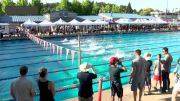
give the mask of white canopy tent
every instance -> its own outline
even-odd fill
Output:
[[[141,19],[136,19],[136,20],[131,23],[133,24],[145,24],[145,22]]]
[[[149,20],[145,19],[141,19],[141,21],[145,24],[149,24]]]
[[[161,18],[158,18],[154,19],[149,20],[148,24],[149,23],[150,24],[167,24],[167,22],[162,20]]]
[[[168,23],[160,18],[157,18],[156,21],[158,24],[166,24]]]
[[[75,19],[71,20],[73,21],[68,22],[68,24],[73,25],[82,25],[81,22],[80,22]]]
[[[131,19],[127,19],[123,18],[124,19],[120,19],[116,21],[115,22],[119,24],[131,24],[133,21]]]
[[[37,26],[38,24],[34,22],[29,19],[22,24],[22,25],[27,26]]]
[[[96,24],[88,19],[87,19],[82,22],[80,23],[83,25],[92,25]]]
[[[150,19],[148,23],[151,24],[157,24],[157,22],[153,19],[151,19],[151,21]]]
[[[54,25],[67,25],[69,24],[60,18],[58,21],[54,22]]]
[[[45,27],[50,26],[54,26],[54,24],[48,20],[46,18],[45,20],[38,24],[38,25],[43,27],[44,26]]]
[[[94,21],[94,25],[107,25],[108,23],[108,22],[100,20],[101,19],[96,19],[98,20]]]

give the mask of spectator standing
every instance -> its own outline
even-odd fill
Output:
[[[151,54],[147,52],[147,53],[144,54],[144,57],[146,61],[146,68],[145,81],[145,85],[148,86],[148,94],[152,93],[151,92],[151,72],[150,74],[151,70],[152,63],[151,58]]]
[[[111,101],[115,101],[115,95],[116,93],[118,97],[118,101],[122,101],[123,94],[123,90],[121,81],[120,74],[122,72],[126,72],[127,70],[122,64],[122,62],[116,57],[111,57],[109,61],[110,65],[109,66],[110,79],[111,93]],[[118,68],[118,66],[119,65],[123,68]]]
[[[136,58],[132,61],[132,69],[133,67],[132,71],[132,75],[131,73],[132,78],[132,82],[131,89],[133,92],[134,101],[136,101],[137,95],[137,88],[139,88],[139,101],[141,101],[142,93],[143,95],[144,86],[145,78],[146,64],[146,60],[140,56],[141,54],[141,50],[137,49],[135,52],[135,54]]]
[[[19,73],[20,71],[20,77],[16,80],[12,82],[11,86],[11,90],[10,93],[11,91],[11,96],[17,101],[34,101],[34,96],[36,95],[35,92],[32,81],[31,81],[26,78],[26,74],[28,73],[28,68],[25,66],[23,66],[21,67]]]
[[[97,78],[97,75],[93,67],[87,63],[82,63],[84,64],[81,64],[79,68],[80,70],[80,71],[77,75],[78,80],[79,78],[80,85],[79,83],[79,88],[78,97],[79,101],[93,101],[93,87],[92,80]],[[91,68],[92,72],[93,73],[89,73],[88,70],[90,70]]]
[[[153,72],[154,76],[155,84],[154,90],[157,91],[157,89],[158,91],[157,86],[159,80],[160,91],[162,88],[162,84],[161,86],[162,82],[162,74],[163,64],[161,62],[161,54],[158,54],[157,57],[157,59],[154,63],[154,67]]]
[[[162,50],[165,56],[163,62],[162,60],[164,70],[163,68],[162,72],[162,78],[163,84],[162,93],[165,93],[167,89],[169,92],[170,88],[170,80],[169,75],[171,67],[171,62],[172,64],[173,59],[171,55],[168,51],[168,48],[166,47],[164,47],[163,50]]]
[[[47,77],[48,73],[46,68],[40,68],[39,71],[39,76],[40,76],[38,80],[37,81],[40,93],[40,101],[56,101],[54,100],[55,90],[54,83],[51,81],[47,80]]]

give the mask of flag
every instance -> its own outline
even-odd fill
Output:
[[[68,59],[69,49],[66,49],[66,61]]]
[[[72,63],[73,65],[74,63],[74,61],[75,51],[71,50]]]
[[[60,47],[60,57],[62,57],[62,47]]]
[[[57,55],[59,52],[59,46],[57,44],[56,47]]]
[[[55,52],[55,45],[54,43],[52,47],[53,51],[53,55]]]

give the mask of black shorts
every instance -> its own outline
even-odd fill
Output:
[[[145,84],[146,86],[150,86],[151,84],[151,80],[150,73],[147,73],[145,79]]]
[[[111,96],[115,96],[116,92],[118,97],[123,97],[123,89],[121,84],[117,83],[112,83],[111,81]]]

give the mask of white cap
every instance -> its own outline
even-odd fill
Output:
[[[89,68],[93,67],[91,65],[87,63],[84,63],[80,65],[79,68],[81,72],[87,72]]]
[[[144,52],[144,57],[146,60],[150,60],[152,55],[150,54],[152,53],[147,52],[145,54]]]

